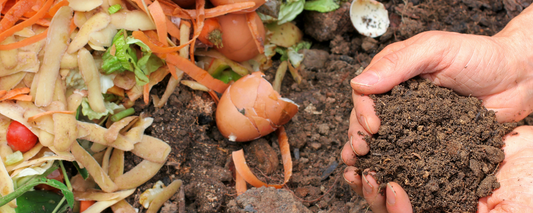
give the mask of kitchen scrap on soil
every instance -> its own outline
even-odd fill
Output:
[[[389,93],[369,96],[374,100],[376,114],[381,120],[381,125],[379,131],[371,137],[364,137],[370,147],[370,151],[367,155],[358,157],[357,167],[364,171],[362,175],[368,175],[370,170],[376,172],[374,176],[384,194],[386,183],[393,181],[401,185],[408,194],[415,212],[475,212],[479,198],[489,195],[500,186],[494,175],[505,156],[502,148],[503,144],[503,136],[511,131],[517,125],[512,123],[501,124],[497,122],[494,111],[489,111],[481,105],[481,101],[474,97],[467,97],[461,96],[448,89],[439,87],[426,80],[415,78],[394,87]]]
[[[244,148],[249,154],[246,161],[260,180],[279,183],[283,180],[281,164],[271,174],[261,175],[260,156],[256,156],[247,150],[252,144],[232,143],[222,137],[214,124],[214,104],[209,96],[182,86],[172,94],[167,105],[159,109],[139,103],[136,107],[136,112],[145,111],[155,118],[153,126],[146,130],[153,136],[169,142],[173,151],[167,163],[155,177],[136,191],[129,202],[139,208],[139,203],[133,201],[146,189],[152,187],[156,181],[178,178],[184,180],[184,196],[178,195],[171,198],[165,205],[161,212],[172,212],[174,208],[184,209],[188,212],[241,212],[246,209],[273,212],[274,206],[262,205],[261,199],[252,199],[256,196],[272,197],[288,206],[294,204],[299,207],[301,203],[312,212],[368,212],[367,207],[363,199],[355,194],[342,178],[335,184],[335,177],[342,175],[345,165],[339,165],[330,177],[321,181],[321,176],[327,167],[341,161],[339,157],[341,147],[347,141],[348,119],[352,108],[351,91],[349,82],[359,68],[367,66],[374,55],[390,43],[403,40],[427,30],[443,30],[471,34],[492,35],[501,30],[517,11],[508,1],[489,1],[485,4],[472,0],[457,1],[439,0],[428,2],[413,0],[406,3],[402,1],[382,1],[389,12],[391,24],[387,33],[379,38],[371,39],[358,34],[349,22],[348,7],[344,3],[338,10],[328,13],[306,11],[293,22],[304,31],[304,40],[312,41],[313,45],[310,50],[305,50],[304,69],[301,70],[303,79],[301,84],[297,84],[289,77],[284,78],[281,89],[281,95],[295,101],[300,107],[299,111],[291,121],[285,125],[291,148],[299,148],[299,159],[293,157],[294,163],[293,176],[287,187],[293,192],[297,199],[277,199],[286,196],[287,189],[275,190],[257,190],[253,189],[237,198],[230,170],[226,163],[232,151]],[[279,159],[280,155],[275,137],[269,136],[263,137]],[[266,79],[272,82],[280,61],[274,61],[273,67],[265,71]],[[132,167],[142,160],[132,154],[126,158],[126,167]],[[154,87],[153,94],[162,95],[166,85],[162,84]]]

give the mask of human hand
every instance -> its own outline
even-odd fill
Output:
[[[372,100],[363,94],[377,94],[387,92],[400,83],[418,75],[429,79],[438,85],[450,88],[463,95],[471,95],[482,99],[485,107],[496,112],[497,120],[501,122],[520,120],[525,117],[532,111],[533,101],[533,95],[531,95],[532,77],[529,73],[533,66],[530,62],[533,57],[529,50],[533,47],[528,37],[530,29],[522,29],[533,17],[533,7],[529,7],[520,17],[515,19],[499,34],[493,37],[468,35],[446,32],[426,32],[413,37],[405,41],[392,44],[376,55],[362,74],[352,80],[354,106],[350,119],[349,140],[345,145],[341,154],[343,161],[349,166],[354,166],[356,159],[356,155],[364,155],[368,153],[369,147],[358,132],[372,134],[378,131],[380,124],[380,120],[375,114]],[[344,177],[354,189],[366,198],[374,212],[386,212],[388,207],[383,196],[370,196],[378,193],[376,186],[367,194],[363,193],[363,181],[375,185],[375,181],[371,176],[367,176],[363,179],[354,173],[355,167],[348,167]],[[405,206],[411,207],[408,199],[400,199],[405,192],[397,185],[392,182],[386,190],[387,195],[395,191],[397,199],[394,206],[404,206],[400,210],[405,211]]]
[[[505,158],[496,174],[500,187],[489,196],[480,199],[478,205],[478,213],[496,212],[533,212],[533,173],[530,168],[533,166],[533,126],[522,126],[517,128],[512,132],[505,136],[504,140],[505,144],[504,148]],[[385,196],[381,195],[378,191],[379,186],[371,175],[365,175],[364,180],[356,172],[356,167],[348,166],[344,173],[345,179],[354,190],[365,198],[372,209],[376,213],[384,212],[393,213],[399,213],[412,212],[412,208],[406,192],[397,184],[392,182],[387,185]]]

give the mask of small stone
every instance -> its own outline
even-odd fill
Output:
[[[318,12],[312,11],[304,11],[304,30],[306,35],[308,35],[321,42],[327,41],[333,39],[337,35],[341,35],[346,32],[355,30],[352,24],[350,19],[349,14],[350,3],[343,3],[341,7],[334,11],[325,13]]]
[[[316,150],[320,149],[322,145],[321,143],[316,142],[312,142],[310,145],[310,147]]]
[[[253,155],[258,162],[258,168],[266,174],[270,174],[276,170],[279,164],[279,160],[277,154],[273,148],[269,145],[267,140],[263,138],[252,141],[247,148],[249,152]]]
[[[295,193],[298,197],[302,198],[306,196],[309,192],[309,189],[300,187],[299,189],[298,187],[295,191]]]
[[[302,62],[302,65],[307,69],[317,69],[317,70],[322,68],[325,67],[325,64],[329,58],[329,54],[327,51],[315,49],[305,49],[301,52],[303,52],[304,58]]]
[[[328,135],[330,129],[328,124],[320,124],[316,127],[318,127],[318,131],[319,133],[324,135]]]
[[[374,39],[369,37],[365,37],[363,40],[362,46],[361,46],[363,50],[367,51],[365,52],[370,52],[376,49],[377,49],[378,43],[378,41]]]

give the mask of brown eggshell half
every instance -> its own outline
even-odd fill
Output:
[[[268,134],[274,131],[279,127],[289,121],[298,112],[298,106],[291,101],[283,98],[273,89],[271,84],[263,78],[263,73],[256,72],[240,79],[232,85],[224,92],[217,108],[216,115],[217,125],[222,135],[235,141],[240,142],[252,140]],[[250,128],[250,123],[254,129]],[[230,138],[231,134],[235,138]]]
[[[238,12],[234,12],[234,14],[243,14],[254,11],[266,2],[266,0],[211,0],[211,3],[216,6],[230,4],[234,3],[249,2],[251,1],[255,3],[255,6],[252,8],[246,9]]]
[[[232,87],[230,86],[221,98],[217,106],[216,117],[217,126],[220,132],[224,137],[228,138],[233,141],[242,142],[251,140],[261,137],[260,133],[250,119],[242,114],[234,105],[231,100],[230,94],[228,94],[228,90]]]
[[[239,62],[247,61],[253,58],[259,54],[259,51],[247,23],[246,15],[242,14],[226,14],[228,15],[219,16],[218,20],[220,24],[222,32],[222,36],[223,48],[217,48],[218,51],[230,59]],[[264,39],[265,35],[265,30],[261,20],[255,12],[253,12],[256,17],[255,18],[259,33]]]

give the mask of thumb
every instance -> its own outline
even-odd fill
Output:
[[[387,184],[386,193],[386,206],[388,213],[408,213],[413,212],[413,210],[410,202],[409,197],[405,191],[401,186],[396,183],[392,182],[391,182]]]
[[[443,39],[445,33],[437,32],[421,33],[417,36],[405,41],[404,45],[397,45],[393,44],[388,46],[375,56],[381,58],[375,58],[362,74],[352,79],[351,85],[357,94],[377,94],[384,93],[391,90],[395,86],[417,75],[431,73],[445,69],[456,56],[457,43],[451,42],[446,42],[450,39]]]

